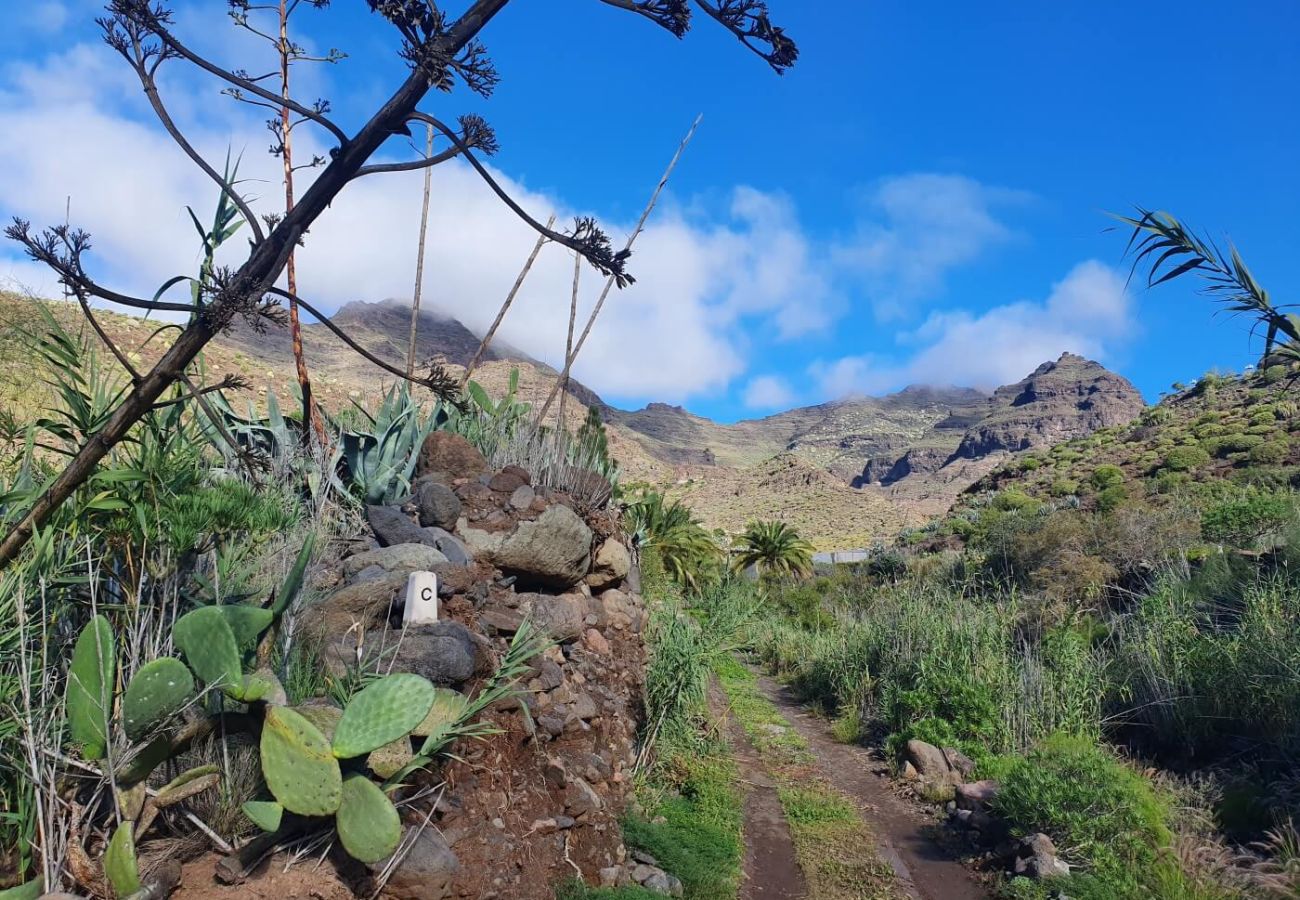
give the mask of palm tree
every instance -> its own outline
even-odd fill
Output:
[[[735,544],[738,552],[733,559],[733,567],[739,571],[755,565],[760,572],[782,575],[805,575],[812,571],[812,556],[814,549],[811,543],[801,538],[796,530],[784,522],[774,520],[751,522]]]
[[[1127,251],[1133,258],[1133,273],[1147,267],[1147,286],[1153,287],[1191,273],[1198,274],[1206,283],[1201,292],[1223,304],[1231,314],[1248,316],[1256,320],[1251,333],[1262,328],[1265,338],[1263,360],[1271,356],[1287,363],[1300,361],[1300,318],[1285,311],[1286,307],[1273,304],[1265,289],[1256,281],[1235,247],[1230,245],[1226,254],[1213,242],[1201,237],[1167,212],[1146,210],[1139,206],[1137,218],[1115,215],[1116,219],[1133,228]]]
[[[668,576],[684,588],[695,590],[717,573],[721,555],[720,546],[686,506],[679,501],[666,502],[661,494],[648,490],[640,499],[628,506],[624,517],[626,529],[630,535],[633,551],[638,558],[645,549],[654,548]]]

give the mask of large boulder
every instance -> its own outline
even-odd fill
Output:
[[[902,754],[903,762],[910,763],[923,779],[939,782],[957,783],[962,780],[960,774],[953,770],[945,754],[940,748],[923,741],[913,739],[906,742]]]
[[[416,497],[420,524],[424,526],[434,526],[449,530],[453,529],[460,515],[462,504],[460,499],[450,487],[431,478],[426,478],[416,483]]]
[[[592,561],[591,570],[586,577],[586,584],[594,590],[599,590],[619,584],[627,577],[631,566],[631,557],[625,546],[620,541],[609,537],[600,547]]]
[[[402,637],[394,658],[394,670],[418,674],[438,685],[457,686],[470,679],[476,669],[476,646],[468,629],[458,622],[446,620],[423,626],[408,628]]]
[[[525,594],[520,597],[520,606],[535,625],[558,643],[569,643],[579,638],[586,629],[587,598],[577,592],[554,596],[539,594]]]
[[[590,528],[568,507],[557,505],[549,508],[533,521],[519,523],[503,540],[493,554],[493,561],[504,571],[518,576],[521,582],[562,589],[574,586],[584,578],[589,566],[592,535]]]
[[[418,457],[415,472],[417,479],[427,475],[439,481],[449,482],[459,479],[476,479],[489,470],[488,463],[481,453],[462,436],[445,431],[435,431],[426,438]]]
[[[373,566],[388,574],[408,574],[414,571],[432,570],[433,566],[448,561],[447,557],[435,547],[422,543],[403,543],[361,552],[347,558],[342,563],[344,574],[350,578]]]
[[[425,827],[402,855],[384,888],[384,896],[400,900],[443,900],[454,895],[454,880],[461,867],[458,859],[439,830],[432,827]],[[391,863],[391,859],[370,867],[375,872],[383,872]]]
[[[397,505],[366,506],[366,518],[381,546],[389,547],[401,544],[426,544],[432,546],[433,542],[421,527],[414,522]]]

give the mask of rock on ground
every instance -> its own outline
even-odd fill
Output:
[[[486,460],[478,450],[463,437],[446,431],[435,431],[426,438],[420,452],[415,471],[416,479],[429,475],[440,481],[449,482],[459,479],[475,479],[488,471],[489,467]]]
[[[534,521],[520,523],[504,539],[493,555],[493,560],[502,570],[519,576],[522,581],[563,590],[578,584],[587,573],[592,539],[591,529],[568,507],[557,505],[550,507]]]

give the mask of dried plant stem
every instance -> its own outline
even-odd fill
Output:
[[[407,376],[411,376],[414,370],[418,324],[424,269],[428,220],[430,201],[432,168],[427,166],[424,170],[422,209],[416,271],[408,345],[407,366]],[[434,127],[426,123],[427,134],[426,139],[426,160],[433,156]]]
[[[580,352],[615,282],[615,278],[609,277],[575,347],[567,355],[561,376],[557,380],[539,414],[538,421],[543,421],[562,386],[566,389],[573,363]],[[653,192],[649,202],[625,246],[625,250],[630,250],[644,227],[671,175],[702,120],[702,113],[695,120],[677,150]]]
[[[571,356],[573,351],[573,343],[577,312],[577,307],[582,259],[580,255],[575,254],[575,260],[565,354],[564,358],[568,360]],[[568,368],[566,364],[561,386],[560,403],[558,417],[559,429],[562,433],[565,429],[565,411],[568,386]]]
[[[524,266],[507,296],[494,321],[484,336],[477,351],[467,366],[460,385],[463,390],[475,368],[480,364],[496,333],[516,297],[547,239],[545,235],[540,235]],[[546,225],[547,231],[554,226],[556,217],[552,213]]]

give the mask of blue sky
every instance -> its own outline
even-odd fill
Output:
[[[480,111],[495,125],[503,148],[492,164],[537,215],[595,213],[621,242],[680,137],[698,112],[705,119],[631,265],[639,285],[613,297],[576,374],[620,406],[664,399],[723,420],[747,417],[856,392],[880,393],[913,381],[996,385],[1067,349],[1094,356],[1131,378],[1148,397],[1211,367],[1239,368],[1252,359],[1244,323],[1219,317],[1188,281],[1150,293],[1124,289],[1123,239],[1103,214],[1140,204],[1168,209],[1217,238],[1230,237],[1277,299],[1297,294],[1295,212],[1300,203],[1300,7],[1291,0],[1253,0],[1234,9],[1196,0],[1170,11],[1147,3],[985,4],[770,0],[773,16],[800,43],[801,63],[780,79],[704,16],[681,43],[641,19],[591,0],[514,0],[483,35],[504,79],[492,100],[440,95],[427,108],[445,117]],[[74,219],[94,232],[105,279],[146,294],[197,256],[183,206],[209,209],[214,196],[153,125],[128,72],[94,36],[94,0],[33,1],[0,34],[0,129],[0,213],[57,221],[70,194]],[[311,235],[300,260],[305,287],[329,309],[351,299],[410,297],[420,176],[400,175],[350,188]],[[490,320],[532,241],[463,166],[437,170],[428,297],[474,327]],[[337,67],[299,70],[303,97],[330,96],[340,121],[354,127],[403,76],[394,34],[358,0],[336,0],[330,11],[300,13],[298,35],[317,49],[337,45],[351,56]],[[162,86],[177,115],[209,156],[244,149],[246,174],[263,179],[261,207],[274,208],[274,170],[258,120],[174,63]],[[560,360],[572,262],[554,246],[545,252],[504,332],[507,339],[549,362]],[[176,3],[179,32],[221,60],[254,69],[258,49],[224,22],[217,0]],[[0,275],[44,291],[50,287],[9,248],[0,248]],[[592,305],[600,285],[589,270],[582,286],[583,307]],[[303,130],[302,149],[328,145]]]

